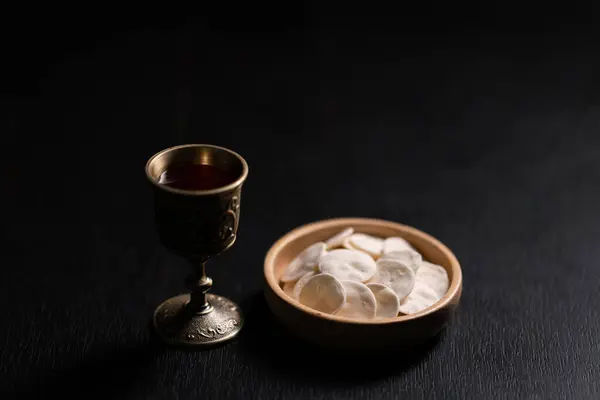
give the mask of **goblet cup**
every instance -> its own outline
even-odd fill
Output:
[[[194,271],[186,280],[186,286],[190,292],[168,299],[158,306],[153,317],[153,325],[158,335],[169,344],[192,346],[208,346],[226,341],[237,335],[243,324],[243,316],[238,306],[228,298],[206,293],[212,287],[212,280],[206,275],[206,264],[209,259],[218,255],[232,246],[236,240],[240,215],[240,203],[242,186],[248,174],[248,165],[240,155],[226,148],[203,144],[190,144],[165,149],[152,156],[146,164],[146,175],[152,185],[155,210],[155,219],[160,241],[167,250],[184,258],[190,263]],[[217,169],[225,179],[215,183],[190,188],[172,185],[164,181],[165,171],[190,165]],[[207,179],[199,175],[197,179]]]

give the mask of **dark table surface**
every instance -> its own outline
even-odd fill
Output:
[[[0,257],[0,383],[4,397],[153,398],[253,399],[298,398],[330,399],[431,398],[597,398],[600,391],[600,291],[600,54],[594,37],[585,32],[552,29],[544,34],[487,30],[485,20],[461,30],[452,24],[433,33],[416,22],[407,30],[367,28],[340,17],[334,29],[318,18],[305,30],[302,15],[262,29],[225,30],[199,19],[130,24],[123,18],[110,27],[81,20],[67,29],[42,29],[8,48],[11,74],[4,79],[2,137],[3,248]],[[262,297],[262,261],[270,245],[285,232],[309,221],[342,216],[378,217],[409,224],[436,236],[453,250],[463,266],[464,286],[462,302],[453,324],[426,348],[408,356],[377,356],[366,360],[322,351],[295,340],[273,320]],[[159,246],[152,217],[151,194],[142,170],[148,157],[163,148],[188,142],[221,144],[243,154],[251,168],[244,190],[239,240],[232,250],[208,265],[215,291],[240,303],[248,321],[237,341],[207,352],[172,350],[154,341],[147,323],[159,302],[182,291],[188,265]]]

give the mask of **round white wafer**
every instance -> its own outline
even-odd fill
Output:
[[[299,302],[306,306],[321,312],[332,314],[336,313],[346,303],[346,294],[343,286],[340,281],[330,274],[319,274],[310,278],[300,292],[299,298]]]
[[[344,241],[348,238],[354,233],[354,229],[351,227],[349,227],[335,235],[329,239],[325,242],[328,249],[336,248],[338,247],[342,247],[344,243]]]
[[[360,233],[356,233],[349,237],[348,241],[351,246],[357,249],[365,252],[375,258],[382,254],[383,246],[383,240],[379,238],[369,235]]]
[[[376,272],[376,263],[370,256],[365,253],[356,250],[342,249],[337,249],[329,252],[321,257],[318,268],[320,272],[331,274],[340,280],[353,280],[361,282],[365,282],[371,278]]]
[[[361,273],[350,265],[347,261],[336,259],[327,259],[321,261],[319,265],[319,270],[326,273],[329,273],[334,276],[338,279],[343,280],[350,280],[357,281],[361,282],[362,277]]]
[[[449,278],[445,269],[438,265],[423,261],[420,268],[417,272],[416,277],[417,282],[421,282],[432,288],[440,300],[445,295],[449,288]]]
[[[299,299],[299,296],[302,289],[310,279],[311,278],[316,275],[316,272],[312,271],[306,274],[299,279],[295,284],[292,291],[292,297],[297,300]]]
[[[382,255],[380,259],[395,259],[404,263],[411,267],[412,271],[416,273],[419,269],[422,262],[422,258],[421,254],[415,251],[411,250],[406,250],[402,251],[398,251],[389,253]]]
[[[383,242],[382,254],[386,254],[394,252],[403,251],[409,250],[416,251],[409,242],[404,239],[400,237],[388,237]]]
[[[326,253],[326,245],[322,242],[318,242],[308,247],[299,254],[296,257],[287,267],[281,278],[281,282],[292,282],[297,280],[309,272],[313,271],[318,263],[322,255]]]
[[[339,311],[338,310],[337,315],[350,318],[365,319],[372,319],[376,316],[377,306],[377,301],[372,291],[365,285],[359,282],[351,281],[341,281],[346,294],[346,301]]]
[[[393,290],[382,284],[378,283],[370,283],[366,285],[373,293],[377,301],[377,306],[376,317],[381,318],[392,318],[397,316],[399,312],[400,302],[397,295]]]
[[[404,314],[412,314],[417,313],[427,308],[436,303],[439,299],[433,289],[426,285],[420,282],[417,282],[409,296],[400,303],[400,312]]]
[[[377,272],[370,283],[379,283],[388,287],[394,291],[400,300],[404,299],[413,289],[415,282],[415,274],[407,264],[396,259],[380,259],[377,263]]]

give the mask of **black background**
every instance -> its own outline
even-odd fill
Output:
[[[461,398],[595,398],[600,390],[598,321],[600,234],[600,61],[593,9],[573,5],[569,10],[507,4],[423,6],[423,10],[334,7],[304,6],[202,6],[200,14],[146,7],[127,11],[110,7],[31,9],[2,13],[2,221],[3,247],[0,257],[0,385],[6,397],[177,398]],[[271,317],[262,298],[262,262],[267,249],[282,234],[299,225],[324,218],[343,216],[379,217],[412,225],[438,237],[454,251],[464,268],[463,302],[452,326],[431,343],[409,355],[378,355],[365,359],[314,349],[291,338]],[[243,154],[251,168],[244,190],[239,241],[231,251],[209,264],[215,291],[240,303],[248,321],[237,341],[208,352],[172,351],[153,341],[148,325],[153,309],[164,299],[182,291],[187,265],[160,247],[153,226],[151,196],[143,171],[146,159],[163,148],[188,142],[221,144]]]

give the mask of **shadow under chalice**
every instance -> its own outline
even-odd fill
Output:
[[[358,384],[362,382],[378,380],[388,376],[400,374],[413,368],[423,361],[441,340],[443,332],[423,344],[409,347],[384,348],[365,351],[326,348],[307,342],[296,337],[273,316],[261,291],[249,297],[241,304],[246,317],[246,324],[238,339],[239,345],[244,353],[252,358],[251,362],[263,363],[267,367],[284,374],[289,374],[292,379],[334,383],[339,382]],[[397,357],[390,358],[385,355],[395,354]]]

